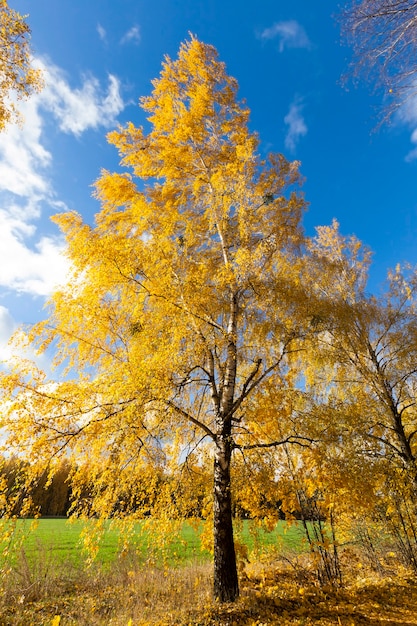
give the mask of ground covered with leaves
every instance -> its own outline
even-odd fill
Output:
[[[40,572],[29,579],[24,567],[12,573],[11,578],[4,588],[0,613],[0,626],[99,626],[212,626],[225,626],[310,625],[371,626],[375,625],[406,626],[417,625],[417,579],[401,569],[383,576],[363,572],[339,589],[318,586],[308,572],[281,564],[251,564],[242,576],[240,599],[233,605],[219,605],[211,600],[211,567],[206,564],[196,564],[174,570],[157,568],[133,569],[125,562],[107,573],[79,572],[68,569],[64,572]]]

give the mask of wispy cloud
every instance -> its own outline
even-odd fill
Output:
[[[44,195],[49,195],[49,182],[44,175],[46,168],[50,165],[52,157],[50,153],[41,143],[42,121],[39,111],[39,103],[31,102],[18,103],[25,121],[24,126],[10,125],[5,132],[0,135],[0,191],[6,191],[20,196],[33,197],[39,194]]]
[[[394,120],[397,125],[406,125],[411,131],[410,141],[415,147],[409,151],[405,158],[406,163],[417,160],[417,95],[407,98],[403,105],[398,110],[395,116]],[[414,91],[417,92],[417,80],[414,87]]]
[[[269,40],[278,39],[279,43],[279,51],[283,52],[285,48],[305,48],[307,49],[311,47],[310,41],[302,25],[295,20],[277,22],[262,31],[259,36],[261,40]]]
[[[285,139],[285,146],[289,151],[294,152],[300,139],[308,133],[308,129],[302,114],[303,105],[297,98],[290,106],[289,111],[283,120],[288,127]]]
[[[57,286],[65,280],[69,269],[68,259],[64,255],[64,240],[60,237],[44,236],[36,240],[36,226],[14,216],[10,206],[0,210],[0,285],[18,293],[26,293],[41,296],[47,296]],[[33,247],[29,246],[33,237],[35,240]]]
[[[140,43],[141,37],[140,29],[139,26],[135,25],[129,29],[123,36],[121,39],[120,43],[123,44],[132,43],[136,44]]]
[[[50,65],[45,67],[45,72],[47,83],[46,87],[39,97],[40,104],[55,116],[62,131],[79,135],[89,128],[96,129],[100,126],[108,127],[114,124],[118,114],[123,110],[124,104],[120,92],[120,84],[117,78],[110,74],[108,78],[109,82],[107,91],[103,90],[98,80],[93,76],[84,76],[81,87],[72,89],[68,83],[62,71],[56,66]]]
[[[39,367],[43,372],[52,373],[52,354],[46,353],[39,354],[34,346],[28,343],[27,337],[25,337],[19,329],[21,325],[14,319],[9,310],[0,304],[0,369],[5,370],[16,360],[27,359],[31,362]]]
[[[56,237],[45,236],[37,240],[36,222],[40,219],[43,204],[54,206],[56,202],[52,184],[49,176],[52,163],[52,155],[42,146],[42,130],[43,122],[40,111],[40,103],[35,98],[20,107],[25,120],[22,127],[10,126],[6,132],[0,135],[0,285],[14,291],[46,296],[54,286],[63,280],[66,274],[68,263],[62,255],[64,243]]]
[[[45,148],[44,126],[46,117],[54,117],[60,130],[78,137],[86,130],[115,125],[117,116],[124,107],[119,84],[115,77],[110,76],[108,88],[104,91],[95,77],[84,78],[80,87],[72,90],[60,68],[43,61],[47,85],[42,93],[19,105],[24,121],[23,126],[9,126],[6,132],[0,134],[0,285],[15,292],[46,296],[65,279],[68,269],[68,261],[63,255],[64,243],[61,237],[49,235],[39,236],[37,226],[44,210],[66,209],[65,205],[57,200],[52,181],[53,154]]]
[[[411,162],[417,160],[417,147],[416,147],[409,151],[405,157],[405,161],[407,162]],[[414,130],[411,136],[411,142],[416,145],[417,145],[417,132],[415,131]]]
[[[11,356],[10,349],[8,345],[9,340],[13,333],[16,329],[16,324],[9,311],[4,306],[0,305],[0,360],[5,360]]]
[[[107,33],[104,27],[99,23],[97,25],[97,31],[99,36],[101,40],[105,42],[107,39]]]

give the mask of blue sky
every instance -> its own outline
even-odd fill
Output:
[[[76,210],[91,224],[99,207],[91,195],[91,186],[102,168],[118,169],[118,154],[106,141],[106,133],[126,121],[142,124],[144,117],[137,104],[139,97],[150,93],[152,79],[158,75],[164,55],[176,56],[180,43],[191,33],[216,47],[230,74],[238,80],[241,98],[245,98],[252,112],[250,126],[260,134],[262,151],[281,151],[289,158],[299,160],[305,180],[304,193],[310,206],[304,222],[308,234],[314,234],[314,227],[338,218],[343,234],[354,234],[374,250],[374,262],[371,274],[371,288],[376,291],[388,268],[405,261],[417,263],[416,237],[417,233],[417,100],[411,102],[390,124],[377,129],[377,110],[384,98],[365,83],[342,88],[341,76],[347,69],[351,51],[340,43],[339,27],[334,15],[338,3],[328,0],[282,3],[275,0],[94,0],[9,0],[12,7],[29,17],[35,61],[45,69],[46,86],[43,92],[20,107],[26,121],[22,128],[10,127],[0,137],[0,358],[9,354],[5,344],[11,332],[21,323],[34,323],[42,317],[44,303],[54,286],[65,278],[66,262],[62,256],[63,242],[49,216],[61,211]]]

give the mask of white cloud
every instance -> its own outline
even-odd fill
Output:
[[[407,162],[411,162],[417,159],[417,147],[409,151],[405,157],[405,161]],[[416,143],[417,143],[417,141],[413,142]]]
[[[38,367],[45,372],[51,374],[52,370],[52,353],[45,353],[39,354],[35,346],[29,344],[27,337],[22,332],[22,330],[7,308],[0,304],[0,368],[4,370],[13,365],[14,362],[18,362],[22,359],[26,359]]]
[[[27,237],[36,235],[36,229],[34,225],[26,222],[21,218],[16,218],[11,211],[0,209],[0,285],[21,293],[27,293],[36,295],[47,296],[56,287],[65,280],[69,269],[68,259],[63,255],[64,245],[62,238],[46,236],[41,237],[34,245],[33,249],[28,246]]]
[[[122,44],[126,44],[131,42],[136,44],[140,43],[141,37],[140,30],[139,26],[135,25],[126,32],[123,36],[120,42]]]
[[[44,196],[50,194],[50,183],[44,175],[46,168],[51,164],[52,156],[44,147],[41,142],[42,120],[39,110],[39,103],[29,101],[21,103],[19,107],[25,121],[23,127],[15,125],[9,125],[5,132],[0,134],[0,191],[7,191],[19,196],[34,197],[40,195]]]
[[[260,38],[264,40],[269,40],[278,38],[279,42],[279,51],[283,52],[285,48],[311,48],[311,43],[302,25],[294,20],[275,22],[271,27],[265,29],[260,33]]]
[[[285,147],[292,152],[294,152],[300,138],[306,135],[308,131],[308,129],[302,114],[303,105],[296,99],[290,106],[289,113],[285,116],[284,121],[288,128],[285,140]]]
[[[120,83],[114,75],[108,75],[109,83],[107,92],[102,91],[99,81],[93,76],[85,77],[80,88],[71,89],[62,71],[55,66],[51,65],[45,67],[46,87],[40,95],[39,100],[43,108],[52,113],[59,123],[60,130],[67,133],[72,133],[77,136],[91,128],[96,129],[100,126],[108,127],[115,124],[118,115],[125,106],[120,93]]]
[[[0,360],[6,360],[11,356],[11,352],[8,343],[17,326],[10,313],[4,306],[0,305]]]
[[[107,33],[103,26],[99,23],[97,25],[97,31],[101,40],[105,42],[107,39]]]
[[[41,63],[45,70],[46,84],[44,91],[19,105],[24,121],[23,126],[9,126],[6,132],[0,134],[0,286],[23,293],[45,296],[56,286],[64,281],[68,271],[68,261],[63,255],[64,243],[61,237],[38,234],[38,223],[45,205],[54,210],[66,210],[65,204],[57,200],[51,177],[54,156],[45,148],[44,125],[46,116],[54,116],[61,131],[79,136],[83,132],[91,128],[114,126],[118,115],[124,106],[118,80],[110,75],[108,89],[103,92],[98,81],[93,77],[84,78],[80,88],[71,89],[61,69],[45,61]]]
[[[410,162],[417,159],[417,95],[408,98],[404,103],[395,116],[395,120],[397,124],[403,124],[407,126],[412,130],[410,140],[415,147],[405,157],[406,162]],[[414,91],[417,91],[417,80],[416,82]]]

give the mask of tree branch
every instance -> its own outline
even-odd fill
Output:
[[[214,432],[205,424],[180,407],[177,406],[173,401],[169,400],[163,401],[172,409],[178,413],[183,417],[204,431],[214,441],[216,440],[216,436]]]
[[[232,448],[242,451],[257,449],[277,447],[289,443],[298,445],[302,447],[308,447],[317,441],[316,439],[300,436],[295,435],[291,435],[281,440],[266,443],[246,444],[240,444],[234,443]]]

